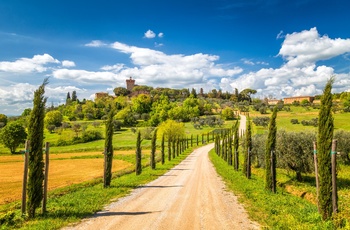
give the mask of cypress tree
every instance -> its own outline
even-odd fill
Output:
[[[155,158],[156,150],[156,142],[157,134],[157,130],[156,128],[152,137],[151,146],[151,152],[150,161],[151,169],[155,169],[156,167],[156,162]]]
[[[45,107],[47,99],[44,97],[45,87],[48,83],[48,78],[45,78],[41,86],[34,92],[33,107],[30,116],[30,120],[28,130],[28,139],[30,140],[29,165],[29,174],[27,191],[28,193],[28,200],[27,204],[28,210],[28,218],[35,218],[35,210],[39,207],[43,197],[43,183],[44,177],[43,168],[44,170],[43,151],[44,127]]]
[[[330,154],[332,143],[334,128],[332,112],[332,96],[331,91],[334,80],[333,76],[327,83],[324,90],[323,94],[321,98],[321,105],[319,113],[319,118],[317,145],[318,166],[319,180],[319,199],[318,197],[319,208],[323,219],[325,220],[329,219],[332,215],[332,182],[331,163],[331,159]]]
[[[176,140],[174,136],[172,139],[172,158],[174,159],[176,156]]]
[[[140,175],[142,172],[141,157],[142,157],[141,148],[141,141],[142,143],[141,136],[141,132],[139,131],[137,135],[136,150],[136,165],[135,167],[136,175]]]
[[[161,163],[164,164],[165,162],[165,136],[163,133],[162,137],[161,146]]]
[[[268,190],[273,191],[273,188],[276,188],[276,180],[271,177],[276,174],[276,160],[274,160],[272,167],[272,172],[271,169],[271,150],[274,157],[275,155],[276,138],[277,130],[276,122],[277,112],[277,106],[276,106],[273,111],[269,125],[269,131],[267,140],[266,144],[265,161],[266,172],[265,175],[265,188]]]
[[[245,174],[248,179],[250,179],[251,175],[251,158],[250,154],[252,147],[251,127],[251,121],[249,115],[248,116],[248,117],[246,125],[246,130],[245,155],[244,164],[246,168],[245,169]]]
[[[232,146],[232,138],[233,138],[231,134],[227,137],[229,138],[228,141],[228,165],[232,165],[233,161]]]
[[[104,170],[105,170],[104,175],[104,187],[109,187],[111,182],[112,176],[113,153],[113,143],[112,145],[113,139],[113,121],[114,111],[111,109],[108,115],[106,123],[105,143],[105,153],[104,151],[105,156],[105,160],[104,165],[105,165]]]
[[[237,172],[239,168],[239,154],[238,150],[239,146],[239,135],[238,120],[237,120],[235,125],[234,128],[234,144],[233,142],[234,148],[233,147],[234,151],[234,167]]]
[[[170,137],[168,137],[168,161],[171,161],[171,142],[172,144]]]

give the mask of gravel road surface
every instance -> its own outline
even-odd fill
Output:
[[[181,230],[210,229],[221,230],[225,229],[229,230],[240,229],[260,229],[258,224],[250,221],[242,205],[237,202],[237,198],[231,193],[226,191],[224,183],[218,175],[208,157],[208,151],[213,148],[213,144],[209,144],[196,150],[192,153],[181,163],[162,176],[146,185],[140,187],[136,189],[128,196],[106,206],[104,210],[97,213],[92,217],[84,220],[76,225],[64,229],[103,229],[138,230],[144,229],[155,230]]]

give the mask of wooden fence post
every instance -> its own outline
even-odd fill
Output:
[[[49,152],[50,144],[51,143],[47,142],[45,144],[45,162],[44,177],[43,192],[42,209],[42,214],[45,214],[46,210],[47,198],[48,180],[49,166]]]
[[[336,157],[337,153],[336,150],[337,144],[337,140],[333,140],[332,143],[331,159],[332,169],[332,200],[333,212],[334,214],[337,213],[338,209],[338,203],[337,186],[337,172],[336,165],[337,165],[336,161]]]
[[[318,210],[320,213],[319,201],[318,203],[319,195],[319,185],[318,170],[317,149],[317,143],[315,142],[313,142],[314,154],[314,158],[315,174],[316,185],[317,199],[317,204]]]
[[[23,175],[22,192],[22,202],[21,207],[22,215],[25,215],[26,211],[26,191],[27,187],[28,171],[28,163],[30,140],[26,140],[25,145],[24,162],[24,171]]]

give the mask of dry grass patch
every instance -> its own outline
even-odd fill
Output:
[[[73,184],[79,183],[97,178],[102,177],[103,173],[103,158],[97,158],[95,159],[76,159],[54,160],[50,161],[48,190],[50,190]],[[0,164],[1,177],[0,178],[0,204],[3,204],[21,199],[22,182],[23,176],[23,162],[7,162],[9,163]],[[132,166],[132,164],[121,160],[113,160],[113,172],[122,170]],[[54,158],[53,154],[50,159]],[[78,154],[78,156],[82,156],[82,154]],[[76,154],[69,154],[72,156]],[[56,155],[62,155],[61,153]]]

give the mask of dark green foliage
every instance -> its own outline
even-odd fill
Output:
[[[276,181],[273,177],[273,175],[276,175],[276,161],[272,162],[272,168],[271,165],[271,151],[274,156],[275,154],[276,142],[277,128],[276,124],[277,112],[277,107],[275,107],[272,114],[269,126],[269,131],[267,140],[266,144],[265,161],[266,172],[265,177],[265,188],[270,191],[273,191],[273,188],[276,188]]]
[[[157,133],[157,129],[155,129],[152,137],[151,146],[151,150],[150,163],[151,169],[155,169],[156,167],[156,162],[155,158],[156,152],[156,145]]]
[[[137,135],[136,150],[136,164],[135,169],[136,175],[140,175],[142,172],[141,157],[142,157],[141,148],[141,141],[142,143],[141,136],[141,132],[139,131]]]
[[[106,123],[105,145],[105,150],[104,155],[105,153],[104,171],[105,169],[104,176],[104,187],[109,187],[111,182],[112,176],[113,153],[113,143],[112,145],[113,139],[113,135],[114,131],[113,122],[114,111],[112,110],[108,113],[108,117]]]
[[[24,127],[18,122],[9,122],[4,128],[0,129],[0,143],[2,143],[5,147],[9,148],[11,153],[13,154],[17,151],[16,150],[19,145],[24,143],[25,139],[27,138],[27,134]]]
[[[317,127],[318,125],[318,118],[314,118],[308,121],[309,120],[302,120],[301,123],[303,126],[312,126]]]
[[[85,143],[97,140],[99,140],[103,138],[101,132],[100,132],[96,130],[90,130],[83,132],[83,133],[81,137],[82,144],[83,143]],[[113,134],[113,124],[112,127],[112,131],[111,131]]]
[[[164,164],[165,162],[165,136],[163,133],[162,137],[161,146],[161,163]]]
[[[233,155],[232,146],[233,148],[232,143],[232,139],[233,137],[230,133],[228,136],[228,164],[231,165],[233,164]]]
[[[262,117],[255,117],[253,118],[253,122],[256,126],[260,126],[267,127],[269,123],[270,119],[269,117],[264,116]]]
[[[334,78],[331,78],[327,83],[324,90],[323,95],[321,98],[321,107],[319,113],[319,119],[317,145],[318,166],[319,178],[319,199],[318,199],[320,211],[323,219],[326,220],[332,217],[332,189],[331,166],[331,161],[330,154],[333,136],[334,128],[332,112],[332,95],[331,91]]]
[[[239,146],[239,131],[238,120],[237,120],[234,127],[234,138],[233,136],[234,140],[233,144],[234,158],[234,167],[237,172],[239,168],[239,154],[238,150]]]
[[[27,189],[28,195],[28,205],[27,203],[28,211],[28,218],[35,218],[35,211],[40,205],[41,201],[43,197],[43,185],[44,175],[43,171],[44,167],[43,156],[43,150],[44,128],[45,106],[47,100],[44,96],[45,91],[45,87],[48,83],[48,79],[46,78],[41,86],[34,92],[33,107],[30,116],[30,120],[28,128],[28,138],[30,141],[29,164],[28,185]]]
[[[313,172],[314,167],[313,156],[313,143],[316,139],[315,133],[295,132],[287,132],[283,130],[277,133],[277,138],[276,153],[278,156],[278,166],[285,169],[294,171],[296,174],[296,178],[298,181],[302,181],[302,173],[309,173]]]
[[[350,147],[349,143],[350,137],[350,133],[349,131],[339,130],[334,133],[334,139],[338,140],[337,141],[337,151],[340,152],[340,157],[341,163],[348,165],[350,165],[350,155],[349,157],[350,151]]]
[[[252,136],[251,125],[251,121],[249,116],[247,116],[246,130],[245,137],[245,147],[244,159],[243,172],[248,179],[250,179],[251,175],[251,157],[252,143],[252,139],[251,134]]]
[[[171,142],[172,144],[170,137],[168,140],[168,159],[170,162],[171,158]]]
[[[298,119],[291,119],[291,123],[294,124],[299,124],[299,123]]]

